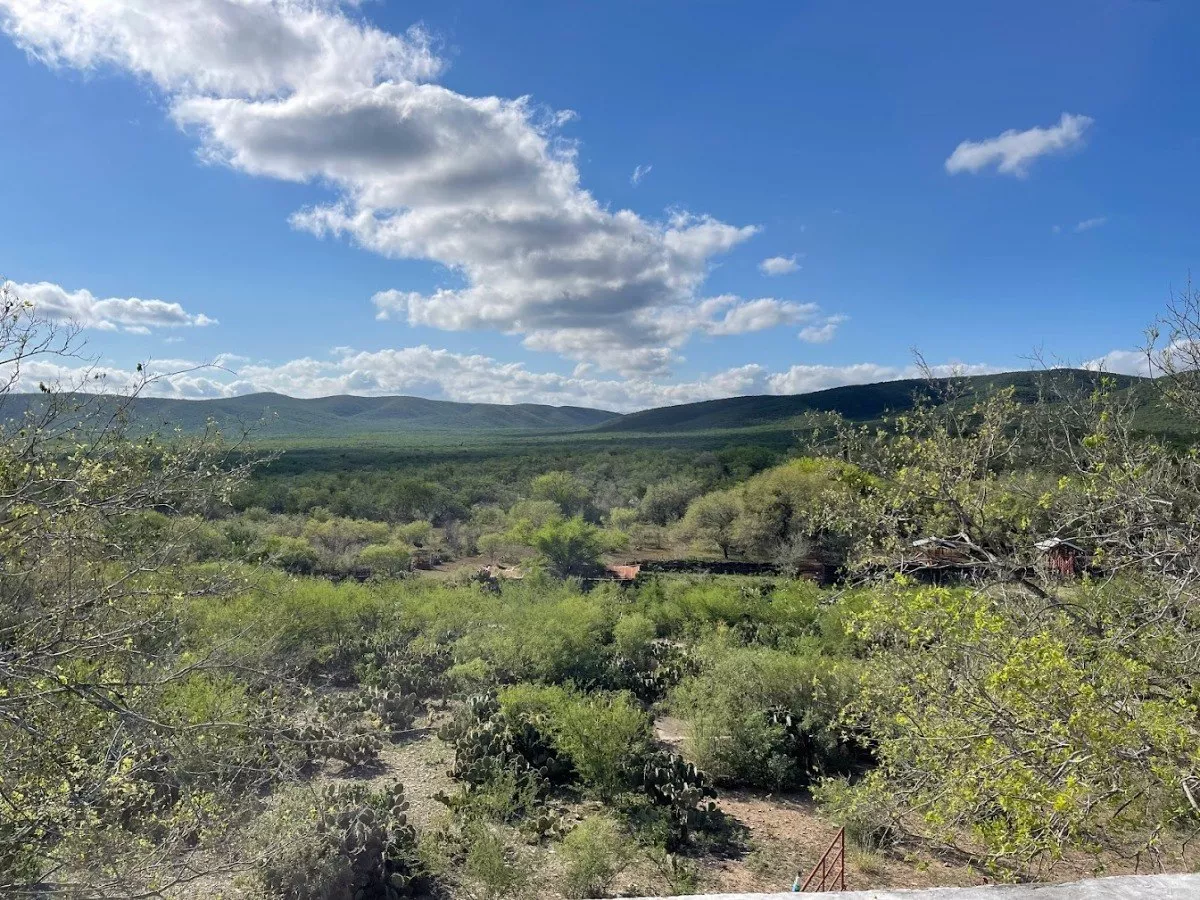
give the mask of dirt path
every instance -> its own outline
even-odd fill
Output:
[[[837,826],[820,815],[814,802],[805,795],[782,795],[730,790],[720,792],[717,802],[723,812],[749,831],[749,851],[742,858],[715,860],[706,866],[707,890],[729,892],[788,891],[797,872],[807,873],[819,860],[837,834]],[[913,858],[905,860],[860,852],[848,846],[846,865],[847,889],[892,888],[913,888],[978,884],[983,882],[976,873],[929,859]]]
[[[686,725],[682,720],[669,716],[665,716],[657,719],[654,724],[656,737],[659,743],[666,749],[681,754],[686,735]]]
[[[776,794],[744,790],[721,790],[716,803],[735,825],[745,829],[748,848],[744,855],[707,859],[702,864],[706,892],[753,892],[788,891],[798,871],[807,874],[829,846],[839,827],[822,816],[808,794]],[[848,846],[846,868],[848,889],[887,888],[914,888],[979,884],[982,880],[977,873],[930,859],[886,857],[880,854],[867,854]],[[686,738],[686,723],[669,715],[655,720],[655,734],[660,745],[673,752],[684,753]]]
[[[439,792],[452,793],[454,784],[449,774],[454,754],[454,750],[435,735],[446,717],[444,713],[434,713],[428,718],[421,719],[412,730],[393,742],[385,741],[379,757],[379,763],[368,770],[344,770],[328,767],[316,777],[316,782],[351,782],[368,785],[373,789],[381,789],[399,781],[404,785],[410,820],[419,828],[427,826],[439,812],[446,808],[433,797]]]

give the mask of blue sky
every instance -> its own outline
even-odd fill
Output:
[[[74,321],[114,383],[142,359],[171,374],[153,387],[162,394],[200,397],[270,389],[292,394],[404,393],[459,400],[580,404],[626,409],[742,393],[785,393],[908,374],[914,346],[932,363],[975,371],[1024,367],[1037,347],[1072,363],[1100,359],[1129,370],[1142,331],[1186,280],[1197,254],[1199,6],[1179,0],[1060,0],[1056,2],[609,2],[605,4],[284,0],[0,0],[0,179],[0,274],[51,318]],[[30,376],[74,378],[71,366],[44,364]]]

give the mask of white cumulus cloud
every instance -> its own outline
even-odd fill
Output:
[[[1160,374],[1161,370],[1155,367],[1161,364],[1161,351],[1154,352],[1153,358],[1143,350],[1130,350],[1116,349],[1083,363],[1082,368],[1095,371],[1103,371],[1108,373],[1150,377]]]
[[[230,397],[259,392],[274,392],[302,398],[347,394],[366,396],[412,395],[463,402],[524,403],[585,406],[622,412],[743,395],[804,393],[839,386],[920,376],[915,366],[891,366],[867,362],[839,366],[799,365],[774,373],[755,363],[707,372],[687,380],[598,377],[595,366],[580,363],[570,374],[533,370],[523,363],[502,361],[480,354],[462,354],[423,345],[371,351],[340,347],[323,357],[306,357],[279,362],[253,361],[224,353],[206,364],[187,359],[151,360],[142,373],[108,364],[75,367],[49,359],[33,359],[22,365],[18,390],[36,390],[39,382],[58,384],[61,388],[116,392],[127,391],[149,374],[152,380],[145,390],[146,395],[186,399]],[[997,371],[986,365],[948,364],[934,367],[935,375],[980,374]]]
[[[432,292],[386,291],[375,297],[380,317],[447,330],[488,329],[521,336],[529,346],[626,372],[662,372],[694,333],[743,333],[742,322],[769,320],[761,301],[732,301],[717,322],[703,315],[703,283],[714,260],[756,234],[755,225],[730,225],[711,216],[675,212],[659,220],[607,207],[582,186],[574,142],[561,131],[573,114],[542,109],[530,99],[464,95],[433,82],[443,67],[424,31],[390,34],[367,23],[353,0],[0,0],[0,24],[27,52],[51,65],[80,68],[119,67],[149,81],[164,93],[172,120],[199,137],[203,158],[253,175],[326,186],[334,196],[291,217],[292,226],[320,235],[339,235],[385,257],[436,261],[451,271],[455,283]],[[773,317],[785,324],[800,314],[781,304]]]
[[[6,282],[3,286],[22,302],[30,303],[38,315],[50,321],[73,324],[83,328],[146,334],[153,328],[214,325],[217,321],[203,314],[188,313],[179,303],[133,297],[127,298],[98,298],[86,289],[68,290],[57,284],[46,282],[26,283]]]
[[[1094,121],[1088,116],[1063,113],[1058,123],[1049,127],[1034,127],[1024,131],[1008,130],[995,137],[980,141],[967,140],[960,143],[945,163],[946,171],[952,174],[963,172],[976,173],[994,165],[998,172],[1023,177],[1027,175],[1032,162],[1041,156],[1065,152],[1080,145],[1088,128]]]
[[[866,362],[841,366],[815,365],[794,365],[784,372],[769,375],[766,379],[769,392],[775,394],[790,394],[805,393],[853,384],[866,384],[887,381],[922,377],[924,373],[915,365],[899,367]],[[932,374],[937,377],[990,374],[1000,370],[985,364],[950,364],[931,366]]]
[[[802,340],[809,343],[827,343],[833,339],[839,326],[849,318],[841,315],[827,317],[818,323],[810,324],[799,331],[798,337]]]
[[[759,269],[764,275],[773,276],[783,275],[797,271],[800,267],[796,254],[790,256],[776,256],[764,259],[759,265]]]

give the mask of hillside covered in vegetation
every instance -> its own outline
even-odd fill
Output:
[[[944,403],[951,382],[963,389],[956,402],[971,402],[1010,388],[1017,402],[1032,404],[1042,399],[1050,402],[1065,387],[1076,389],[1097,385],[1100,373],[1071,369],[1003,373],[959,378],[909,379],[841,387],[804,394],[747,396],[653,408],[623,415],[596,409],[523,404],[462,403],[403,396],[385,397],[335,396],[302,400],[278,394],[255,394],[211,400],[183,400],[141,396],[124,400],[82,395],[75,399],[82,405],[122,410],[136,431],[179,430],[191,433],[202,431],[211,423],[228,433],[250,431],[259,439],[398,438],[443,435],[448,437],[532,433],[544,436],[585,432],[599,436],[678,435],[711,431],[786,429],[804,424],[805,417],[831,414],[853,422],[882,421],[912,410],[916,405]],[[1117,391],[1130,393],[1139,409],[1139,422],[1148,428],[1172,430],[1172,424],[1147,387],[1148,379],[1129,376],[1110,376]],[[12,422],[44,408],[44,395],[15,393],[7,397],[0,415]]]
[[[119,409],[130,419],[133,429],[144,432],[179,429],[191,433],[202,432],[210,422],[229,433],[251,430],[259,438],[300,437],[348,438],[364,435],[403,435],[413,433],[468,433],[486,431],[563,431],[590,427],[615,417],[615,413],[581,407],[514,404],[463,403],[404,396],[380,397],[340,396],[300,399],[272,393],[259,393],[219,399],[183,400],[144,396],[122,399],[83,395],[76,397],[78,404],[98,408],[97,415]],[[13,422],[44,409],[47,401],[43,394],[13,394],[7,397],[0,416]]]

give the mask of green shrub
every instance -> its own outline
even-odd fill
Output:
[[[221,722],[240,725],[246,721],[250,704],[245,685],[231,676],[200,672],[181,680],[172,681],[164,688],[161,700],[165,719],[170,723],[185,726],[192,726],[208,722]]]
[[[320,561],[318,553],[308,542],[301,538],[273,535],[267,538],[265,550],[268,561],[279,568],[294,574],[310,574],[317,570]]]
[[[406,544],[396,541],[385,544],[371,544],[360,550],[357,556],[357,565],[371,569],[372,574],[378,575],[395,576],[408,570],[411,562],[412,555],[411,548]]]
[[[470,785],[458,795],[452,797],[438,796],[454,812],[458,821],[468,825],[478,822],[500,825],[516,823],[534,814],[539,805],[540,783],[530,772],[520,773],[509,767],[497,767],[488,780],[477,785]]]
[[[232,554],[238,558],[245,559],[249,558],[253,548],[263,538],[263,529],[257,520],[251,519],[248,513],[225,521],[222,526]]]
[[[341,518],[330,518],[323,521],[312,519],[305,523],[302,536],[320,551],[331,556],[340,556],[355,548],[368,544],[381,543],[388,541],[390,528],[384,523]]]
[[[454,648],[455,658],[464,662],[476,658],[485,660],[500,682],[530,681],[591,683],[602,677],[607,667],[606,642],[614,615],[600,600],[579,595],[573,588],[555,587],[546,590],[524,583],[505,587],[502,603],[479,594],[470,595],[461,590],[445,598],[457,608],[432,610],[436,618],[447,624],[453,621],[459,635]]]
[[[650,742],[651,724],[649,717],[633,700],[629,694],[623,692],[609,696],[587,695],[565,705],[554,719],[552,729],[556,746],[572,760],[584,783],[602,798],[609,799],[626,789]]]
[[[691,500],[703,492],[703,486],[697,481],[688,477],[676,476],[656,482],[648,487],[641,501],[639,510],[642,519],[649,523],[665,527],[683,516]]]
[[[233,550],[232,544],[224,531],[215,525],[190,516],[179,523],[179,536],[189,561],[204,562],[228,558]]]
[[[660,635],[705,639],[713,633],[713,626],[724,625],[736,630],[743,641],[795,650],[797,641],[808,638],[816,642],[810,645],[828,654],[844,654],[850,651],[853,641],[844,624],[847,616],[863,605],[863,591],[839,593],[836,597],[810,580],[695,577],[650,581],[640,589],[637,599],[638,608],[654,622]]]
[[[455,689],[466,692],[476,692],[483,689],[494,682],[494,673],[490,665],[483,659],[477,657],[454,665],[447,671],[446,676],[450,683]]]
[[[859,784],[853,784],[845,777],[823,779],[813,786],[813,796],[823,812],[833,821],[845,828],[847,840],[864,852],[873,852],[887,848],[895,843],[899,834],[899,816],[894,797],[887,792],[882,782],[869,777]]]
[[[551,471],[538,476],[531,483],[531,498],[536,501],[548,501],[554,503],[565,516],[579,515],[583,512],[590,498],[588,489],[567,471]]]
[[[511,900],[527,895],[532,879],[530,867],[523,854],[506,840],[504,832],[496,826],[480,823],[468,829],[464,871],[470,882],[471,896],[484,900]]]
[[[569,520],[547,523],[533,533],[530,539],[531,546],[538,551],[550,572],[558,577],[586,574],[598,566],[601,553],[605,548],[604,534],[599,529],[577,517]]]
[[[430,522],[423,520],[419,520],[400,526],[396,529],[398,537],[403,541],[416,547],[424,547],[431,539],[433,532],[433,527]]]
[[[386,600],[370,587],[351,582],[336,584],[316,579],[295,579],[279,576],[261,579],[256,588],[225,599],[200,598],[186,604],[183,613],[185,639],[196,651],[215,651],[257,671],[290,671],[311,677],[321,672],[345,674],[360,657],[365,638],[381,622]]]
[[[614,507],[606,518],[607,528],[628,533],[637,524],[639,517],[638,509],[631,507]]]
[[[585,819],[570,832],[562,842],[560,853],[565,866],[562,884],[563,893],[569,898],[597,898],[605,896],[616,877],[629,866],[635,857],[635,846],[622,826],[609,817],[597,815]]]
[[[562,521],[563,517],[560,507],[554,501],[542,500],[526,500],[513,504],[509,511],[507,518],[510,533],[516,542],[526,542],[533,532],[548,524]]]
[[[648,654],[650,647],[656,636],[656,625],[645,615],[638,613],[631,613],[620,618],[613,628],[613,644],[618,653],[632,660],[641,660]]]
[[[547,730],[556,750],[570,760],[584,785],[601,798],[609,799],[633,785],[651,741],[651,720],[627,692],[584,694],[567,688],[520,685],[504,690],[499,697],[503,714],[515,721],[536,721]]]
[[[713,641],[703,650],[701,671],[680,683],[671,696],[671,707],[688,725],[688,749],[697,764],[720,782],[777,789],[807,784],[816,774],[847,769],[854,753],[839,740],[833,725],[851,686],[843,666],[826,657],[815,655],[803,657],[768,648],[727,646]]]
[[[782,548],[801,538],[813,538],[813,551],[832,549],[841,543],[841,537],[822,532],[821,512],[864,489],[870,480],[861,470],[850,464],[831,459],[799,458],[755,475],[738,488],[742,508],[733,526],[733,541],[746,553],[755,559],[773,560]]]
[[[476,541],[478,551],[494,563],[511,545],[508,536],[501,532],[486,532],[479,535]]]
[[[724,558],[728,558],[730,550],[735,545],[734,534],[735,523],[742,512],[740,494],[736,491],[718,491],[698,497],[691,502],[679,526],[681,536],[700,545],[714,546],[721,551]]]

